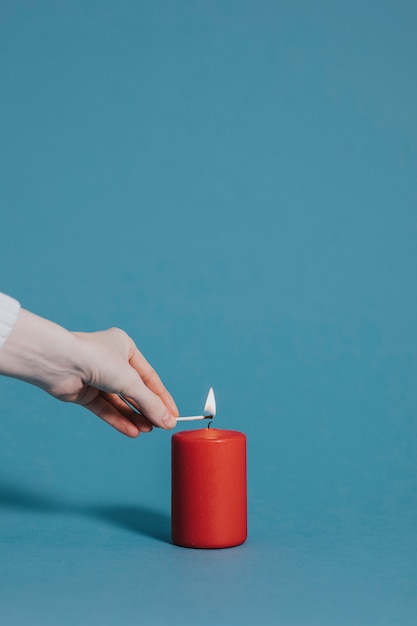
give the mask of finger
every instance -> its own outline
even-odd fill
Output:
[[[139,429],[131,420],[126,417],[111,403],[101,395],[99,394],[94,398],[83,405],[83,406],[123,434],[130,437],[134,438],[139,435]]]
[[[157,426],[166,429],[174,428],[176,424],[176,419],[169,410],[160,397],[148,388],[137,373],[132,369],[132,377],[130,381],[125,380],[126,386],[121,392],[125,397],[132,399],[135,404],[139,407],[141,412],[145,415],[147,419]]]
[[[129,360],[131,365],[139,374],[146,386],[155,394],[160,397],[162,401],[169,410],[174,416],[178,416],[179,412],[174,400],[171,395],[163,384],[159,376],[138,349],[134,345],[134,350]]]
[[[136,425],[138,429],[142,432],[151,432],[153,428],[152,423],[143,415],[139,415],[127,406],[126,404],[117,394],[105,392],[100,392],[100,395],[103,397],[116,408],[119,412]]]

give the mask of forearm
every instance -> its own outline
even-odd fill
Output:
[[[64,377],[74,375],[78,370],[79,355],[78,340],[74,335],[57,324],[49,321],[22,309],[10,334],[0,351],[0,374],[20,379],[41,387],[49,391]]]

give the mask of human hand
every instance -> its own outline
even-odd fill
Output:
[[[175,418],[179,413],[173,399],[154,370],[137,348],[133,341],[124,331],[117,328],[113,328],[103,331],[88,333],[73,333],[83,346],[83,351],[86,355],[85,362],[86,375],[84,384],[80,389],[76,389],[75,397],[64,398],[84,406],[126,435],[135,436],[140,433],[132,429],[132,424],[138,431],[149,432],[152,428],[152,424],[164,428],[173,428],[176,424]],[[119,397],[119,393],[134,401],[144,415],[140,416],[130,409]]]
[[[177,406],[157,374],[139,351],[130,337],[123,331],[117,328],[91,333],[72,333],[53,323],[22,309],[15,326],[0,353],[0,373],[18,378],[39,386],[58,399],[80,404],[127,436],[135,437],[141,432],[150,432],[153,425],[168,429],[176,426]],[[137,415],[118,397],[119,392],[132,400],[146,417]]]

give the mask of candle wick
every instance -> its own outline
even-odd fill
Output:
[[[212,420],[210,420],[210,422],[209,422],[207,427],[209,430],[212,423]]]

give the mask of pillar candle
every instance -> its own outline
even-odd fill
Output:
[[[197,548],[222,548],[235,546],[243,543],[247,536],[247,497],[246,474],[246,436],[241,432],[211,428],[180,432],[172,435],[172,537],[173,543],[181,546]]]

